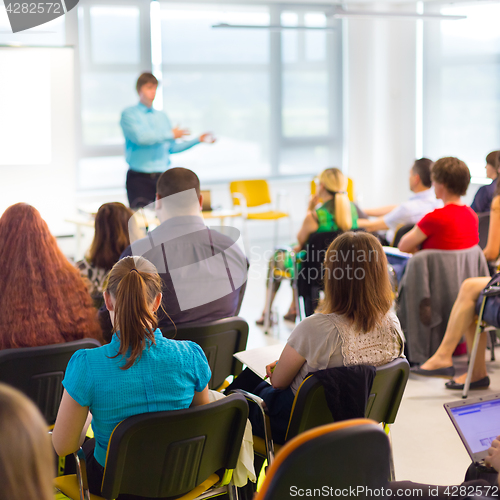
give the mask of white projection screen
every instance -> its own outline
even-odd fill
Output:
[[[74,203],[76,171],[75,140],[75,103],[73,49],[69,47],[48,48],[44,47],[14,47],[0,46],[0,214],[13,203],[24,202],[34,205],[48,221],[51,217],[66,211]]]

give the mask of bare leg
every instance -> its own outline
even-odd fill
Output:
[[[473,367],[471,382],[477,381],[487,376],[485,355],[487,343],[487,335],[484,331],[480,337],[475,361]],[[472,351],[473,342],[475,333],[475,324],[473,327],[469,329],[466,336],[468,352]],[[455,382],[462,384],[464,384],[466,379],[467,372],[462,375],[454,378]]]
[[[452,355],[462,336],[467,334],[472,330],[472,338],[474,334],[475,318],[475,305],[480,293],[491,279],[490,277],[484,277],[480,278],[469,278],[463,282],[456,301],[452,309],[445,334],[442,342],[434,355],[419,367],[426,370],[433,370],[453,366]]]

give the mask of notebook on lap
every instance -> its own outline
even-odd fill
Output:
[[[472,460],[477,466],[486,467],[484,461],[493,440],[500,435],[500,393],[490,395],[461,400],[444,404],[444,408],[450,417]]]

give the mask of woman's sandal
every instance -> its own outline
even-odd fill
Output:
[[[282,317],[287,321],[289,321],[295,323],[296,317],[296,313],[293,313],[289,312]]]

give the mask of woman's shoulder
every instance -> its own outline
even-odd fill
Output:
[[[320,313],[314,313],[314,314],[303,319],[295,328],[292,333],[301,333],[306,332],[313,335],[315,334],[324,335],[325,331],[332,330],[338,325],[343,323],[344,321],[342,317],[335,313],[326,314]]]
[[[196,343],[192,341],[186,340],[181,340],[171,339],[161,336],[156,339],[157,346],[161,349],[167,350],[172,353],[175,353],[179,356],[205,356],[205,355],[201,347]]]

